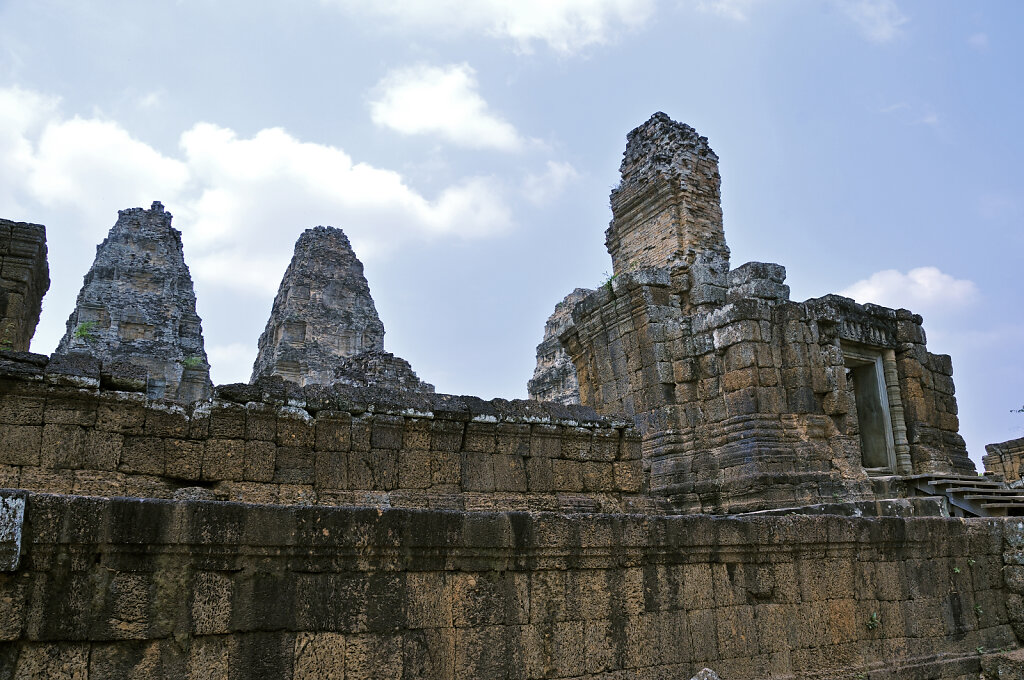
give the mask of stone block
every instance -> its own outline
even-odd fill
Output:
[[[98,405],[96,396],[88,390],[74,390],[52,394],[47,398],[44,414],[44,423],[49,424],[74,425],[91,427],[96,424]]]
[[[225,439],[244,439],[246,427],[246,411],[245,406],[223,402],[215,402],[209,413],[208,436],[212,438]]]
[[[319,492],[325,489],[340,490],[348,488],[348,453],[341,451],[323,451],[319,450],[314,453],[314,464],[315,486]]]
[[[277,448],[272,441],[260,440],[246,440],[244,444],[244,462],[243,479],[256,482],[270,482],[275,478]]]
[[[463,442],[464,425],[462,422],[449,420],[435,420],[431,422],[431,451],[457,452],[461,450]]]
[[[313,451],[309,448],[297,446],[279,446],[276,450],[273,482],[284,484],[314,484],[314,464]]]
[[[40,452],[42,443],[43,427],[39,425],[6,425],[0,425],[0,440],[3,444],[0,448],[0,464],[19,466],[38,466],[40,462]]]
[[[551,460],[554,489],[558,491],[580,492],[584,490],[583,473],[583,462],[560,459]]]
[[[117,433],[94,429],[88,430],[87,439],[83,451],[82,467],[93,470],[112,471],[117,469],[122,455],[124,436]]]
[[[345,636],[338,633],[321,632],[317,633],[300,633],[296,635],[293,656],[292,680],[345,680]]]
[[[351,428],[350,447],[352,451],[367,452],[371,450],[371,436],[373,420],[372,416],[362,415],[364,416],[352,417]]]
[[[527,481],[524,460],[521,456],[513,455],[498,455],[491,456],[495,490],[511,492],[525,492],[527,488]]]
[[[237,481],[243,479],[245,467],[245,442],[241,439],[223,439],[215,438],[207,441],[205,446],[202,464],[201,479],[212,481]]]
[[[530,492],[538,493],[539,492],[547,493],[555,490],[554,481],[554,475],[552,467],[552,459],[544,457],[532,458],[526,459],[526,469],[527,487]]]
[[[164,438],[165,437],[183,438],[188,437],[190,426],[186,412],[182,407],[175,405],[161,405],[157,407],[152,406],[146,410],[146,415],[144,427],[144,433],[148,436]]]
[[[205,447],[205,442],[182,439],[165,439],[164,443],[165,463],[166,473],[168,477],[187,480],[200,480]]]
[[[494,456],[485,453],[473,452],[463,452],[462,457],[462,469],[460,485],[463,491],[472,491],[493,492],[495,488],[495,478],[492,460]]]
[[[430,449],[431,439],[431,419],[423,418],[406,417],[404,420],[404,427],[402,435],[402,448],[412,450],[425,451]]]
[[[432,486],[438,486],[459,485],[461,478],[461,454],[457,452],[445,451],[432,451],[431,462],[431,480]]]
[[[143,434],[146,412],[146,400],[144,395],[136,394],[116,393],[117,396],[113,398],[108,394],[103,395],[97,406],[97,412],[96,425],[97,429],[128,435],[139,435]]]
[[[365,452],[353,451],[348,459],[348,485],[350,489],[356,489],[374,491],[390,491],[396,488],[398,480],[398,452],[390,449],[375,449]]]
[[[347,451],[351,448],[352,426],[352,419],[350,414],[342,412],[321,412],[318,416],[315,426],[315,448],[319,451],[337,451],[342,452]]]
[[[615,489],[623,493],[640,493],[643,488],[644,475],[640,460],[630,460],[628,461],[618,461],[614,463],[613,471],[614,477],[614,485]]]
[[[307,412],[295,407],[284,407],[279,410],[276,425],[276,443],[281,447],[312,449],[315,442],[314,422]]]
[[[75,470],[73,478],[72,493],[77,495],[111,497],[124,496],[127,492],[126,482],[127,478],[123,473],[109,471]]]
[[[145,437],[129,436],[124,438],[121,457],[118,470],[125,473],[136,474],[162,475],[165,471],[165,451],[164,440],[156,437]]]
[[[399,477],[397,488],[406,489],[425,489],[431,487],[431,462],[433,457],[429,450],[404,450],[398,453],[399,471]]]
[[[400,450],[403,445],[404,418],[400,416],[384,415],[380,414],[373,417],[371,433],[371,448],[376,449],[385,449]]]
[[[486,453],[487,454],[494,453],[496,444],[496,423],[490,422],[471,422],[465,425],[465,435],[463,443],[463,449],[468,452]]]
[[[277,438],[277,410],[272,406],[256,402],[246,403],[245,410],[245,440],[276,442]]]
[[[21,395],[14,393],[0,395],[0,423],[12,425],[43,425],[45,398],[41,396]]]
[[[556,426],[535,424],[531,428],[530,455],[534,457],[546,457],[555,458],[561,455],[561,429]]]

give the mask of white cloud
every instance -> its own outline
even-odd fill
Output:
[[[984,51],[988,49],[989,45],[989,38],[987,34],[980,32],[979,33],[975,33],[968,37],[967,44],[972,48],[979,51]]]
[[[838,6],[859,28],[864,36],[874,42],[889,42],[895,39],[900,34],[902,26],[908,22],[908,18],[902,13],[894,0],[837,0]]]
[[[97,240],[115,220],[116,210],[161,200],[175,215],[175,226],[184,233],[187,254],[197,281],[270,295],[279,283],[267,271],[282,272],[296,237],[303,229],[320,224],[344,227],[362,259],[416,239],[440,237],[483,237],[508,228],[512,223],[502,187],[494,178],[470,177],[447,187],[431,198],[410,187],[399,173],[355,161],[339,147],[300,141],[279,128],[263,129],[250,138],[239,137],[233,130],[199,122],[180,136],[181,157],[168,157],[140,140],[111,120],[60,117],[56,101],[31,92],[0,88],[0,196],[0,205],[34,202],[74,209],[82,217],[78,232],[90,241]]]
[[[109,210],[102,208],[96,213],[89,207],[145,205],[156,195],[164,196],[168,200],[177,199],[189,178],[189,170],[182,161],[166,157],[151,147],[135,139],[115,122],[75,117],[69,120],[51,119],[37,139],[35,152],[26,184],[33,197],[45,205],[70,205],[84,208],[89,219],[109,218]]]
[[[572,53],[593,45],[607,44],[622,29],[634,29],[643,25],[654,10],[655,0],[473,0],[469,3],[462,0],[388,0],[321,0],[324,4],[336,6],[348,11],[385,20],[391,26],[410,31],[455,34],[483,34],[515,41],[519,49],[529,52],[534,42],[544,43],[557,52]]]
[[[156,90],[147,93],[137,98],[136,105],[140,110],[148,111],[158,108],[162,105],[164,98],[164,92],[160,90]]]
[[[874,273],[869,278],[856,282],[839,293],[863,303],[873,303],[896,308],[906,308],[919,312],[941,312],[964,308],[980,299],[976,284],[969,280],[957,279],[933,266],[914,268],[905,274],[897,270],[886,270]]]
[[[542,205],[549,202],[559,195],[569,183],[577,179],[579,175],[573,166],[567,162],[548,161],[543,172],[538,174],[528,174],[523,181],[522,192],[526,199],[537,205]]]
[[[453,143],[470,148],[488,148],[512,152],[522,148],[524,141],[513,126],[490,111],[486,101],[480,96],[474,69],[464,63],[439,67],[422,64],[393,70],[387,74],[375,88],[376,94],[370,105],[372,119],[375,124],[406,134],[436,134]]]
[[[737,21],[746,21],[749,17],[749,13],[751,9],[755,4],[759,4],[762,0],[700,0],[697,4],[697,8],[702,11],[719,15]]]

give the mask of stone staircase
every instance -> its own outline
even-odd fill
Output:
[[[976,516],[989,517],[1024,516],[1024,489],[1010,488],[1002,481],[989,477],[958,475],[926,474],[905,477],[901,480],[914,495],[936,496],[945,497],[949,505],[951,516],[966,517]]]

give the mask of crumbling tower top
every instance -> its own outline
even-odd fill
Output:
[[[612,258],[614,272],[618,274],[636,267],[662,267],[677,263],[714,262],[728,269],[729,250],[725,240],[722,215],[718,158],[708,144],[708,140],[689,126],[672,120],[664,113],[659,112],[627,135],[627,144],[620,170],[622,183],[611,192],[612,221],[606,233],[606,245]]]

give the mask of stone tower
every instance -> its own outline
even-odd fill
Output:
[[[659,112],[627,135],[627,145],[620,168],[621,182],[610,194],[613,219],[606,233],[606,246],[611,256],[615,275],[641,268],[687,265],[693,284],[691,300],[694,304],[721,303],[728,285],[729,251],[724,234],[718,158],[706,139],[688,125],[671,120],[666,114]]]
[[[572,308],[579,302],[595,291],[579,287],[557,304],[554,311],[545,324],[544,336],[536,351],[537,363],[532,379],[527,384],[528,394],[531,399],[542,401],[552,401],[568,405],[580,403],[579,385],[575,367],[558,337],[572,324]]]
[[[622,183],[611,194],[613,219],[606,237],[616,276],[571,308],[572,319],[558,337],[576,368],[581,403],[602,413],[631,416],[642,434],[642,456],[652,492],[668,497],[679,512],[744,512],[836,501],[859,501],[874,498],[877,479],[901,476],[975,474],[958,429],[950,358],[927,351],[921,316],[835,296],[792,302],[784,266],[753,261],[731,270],[722,224],[717,159],[703,136],[659,113],[629,134],[622,167]]]
[[[383,351],[384,327],[378,316],[361,263],[356,256],[345,233],[339,228],[319,226],[307,230],[297,239],[293,257],[283,277],[266,327],[258,342],[259,349],[252,376],[253,381],[262,376],[277,375],[300,384],[328,384],[334,381],[341,359],[367,351]]]
[[[0,219],[0,348],[27,352],[39,319],[42,300],[50,284],[48,266],[45,227],[39,224],[23,223]]]
[[[117,221],[104,241],[98,246],[95,261],[86,276],[74,310],[68,320],[66,333],[58,345],[57,353],[83,351],[95,355],[104,362],[125,361],[145,368],[148,372],[147,391],[151,398],[167,398],[187,403],[208,397],[212,387],[192,279],[184,258],[180,232],[171,227],[172,215],[158,202],[154,202],[149,210],[135,208],[119,211]]]

